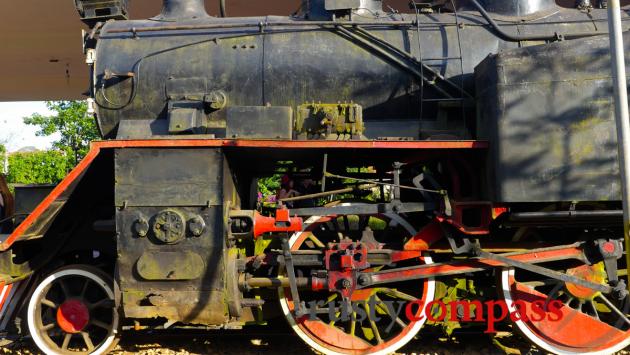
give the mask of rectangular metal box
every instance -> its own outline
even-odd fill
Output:
[[[226,123],[227,127],[226,138],[249,138],[253,139],[260,138],[291,139],[293,130],[293,111],[291,107],[285,106],[233,106],[227,108],[227,114]]]
[[[532,202],[614,200],[620,198],[620,188],[608,40],[606,36],[568,41],[504,51],[488,57],[475,69],[478,113],[477,131],[478,139],[490,140],[488,199],[502,202]]]
[[[116,226],[118,251],[116,279],[122,290],[122,303],[126,316],[137,318],[163,317],[171,322],[180,321],[193,324],[224,324],[228,319],[224,304],[225,294],[225,273],[224,269],[226,206],[238,206],[230,172],[221,149],[215,148],[155,148],[122,148],[115,151],[115,180]],[[176,239],[165,239],[163,231],[172,235]],[[197,233],[193,232],[193,223],[200,226]]]

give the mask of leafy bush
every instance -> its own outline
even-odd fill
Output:
[[[38,184],[57,183],[63,179],[72,166],[67,156],[64,152],[56,151],[42,151],[18,153],[11,154],[9,157],[8,181],[12,184]]]

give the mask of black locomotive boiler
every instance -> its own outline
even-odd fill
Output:
[[[107,353],[123,332],[145,329],[235,329],[265,325],[268,320],[283,316],[307,345],[325,354],[381,354],[394,352],[409,342],[429,323],[449,333],[461,327],[490,331],[514,329],[543,350],[560,354],[609,354],[630,345],[630,308],[627,253],[624,246],[606,11],[586,0],[576,9],[561,8],[551,0],[477,0],[410,2],[411,14],[385,10],[381,0],[304,0],[299,11],[288,17],[273,16],[240,18],[208,16],[201,0],[164,0],[162,13],[148,20],[126,20],[126,1],[77,1],[82,19],[92,27],[83,44],[91,76],[88,103],[102,135],[82,162],[0,243],[0,330],[11,336],[29,335],[45,354]],[[274,204],[261,200],[265,180],[282,182]]]

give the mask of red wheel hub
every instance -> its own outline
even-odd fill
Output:
[[[89,321],[89,311],[86,305],[82,302],[78,300],[67,300],[57,309],[57,324],[67,333],[78,333],[86,327]]]
[[[580,278],[593,283],[602,284],[606,282],[606,273],[602,262],[594,265],[584,265],[567,270],[567,274],[573,276]],[[573,296],[583,300],[592,299],[596,296],[598,292],[587,287],[571,283],[566,283],[565,285],[568,292],[573,295]]]

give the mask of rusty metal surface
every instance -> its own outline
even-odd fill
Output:
[[[352,26],[342,28],[287,17],[213,18],[164,23],[157,21],[137,21],[108,23],[103,29],[97,47],[96,80],[95,87],[101,128],[106,137],[115,137],[117,124],[123,120],[167,119],[170,81],[204,84],[193,87],[180,86],[180,93],[190,101],[204,101],[204,95],[219,90],[227,96],[227,106],[290,106],[296,112],[298,106],[312,101],[325,103],[352,102],[362,105],[366,138],[394,137],[426,138],[440,136],[472,138],[460,108],[445,107],[445,103],[424,101],[423,110],[419,110],[420,80],[413,72],[419,65],[413,58],[421,58],[426,73],[435,73],[440,77],[458,84],[462,78],[466,91],[473,92],[473,69],[487,54],[532,43],[514,43],[500,40],[475,12],[463,12],[459,14],[462,29],[458,30],[452,14],[420,14],[421,54],[417,43],[418,31],[412,24],[416,16],[405,14],[364,20],[370,37]],[[514,26],[513,22],[502,24],[503,32],[523,35],[604,31],[605,11],[597,9],[588,14],[573,10],[564,9],[544,18],[529,19]],[[220,127],[225,120],[224,110],[205,109],[209,127]],[[443,98],[433,81],[426,78],[423,96],[427,99]],[[135,77],[107,79],[106,71],[121,73],[134,72]],[[387,45],[365,46],[365,37],[373,44],[375,38],[385,41]],[[206,131],[219,137],[225,137],[225,128]],[[470,121],[475,115],[469,107],[467,116]],[[452,58],[459,57],[460,47],[463,57],[461,62]],[[163,26],[182,28],[178,31],[169,30]],[[136,33],[129,32],[130,27],[137,29]],[[131,136],[121,131],[121,136]]]
[[[277,107],[253,106],[231,106],[226,111],[226,137],[232,138],[257,139],[271,138],[282,139],[291,139],[293,128],[293,111],[291,107],[275,106]]]
[[[150,251],[142,254],[138,260],[136,266],[136,270],[141,278],[148,280],[193,280],[202,276],[202,273],[205,268],[205,263],[199,254],[189,251],[179,252],[181,251]]]
[[[491,140],[490,171],[493,175],[489,187],[491,200],[506,202],[527,201],[582,201],[615,200],[620,199],[619,173],[617,159],[615,124],[613,114],[611,77],[609,69],[610,56],[607,37],[603,36],[508,51],[490,57],[477,68],[479,114],[478,129],[480,138]]]
[[[198,149],[122,149],[116,151],[116,199],[119,207],[116,214],[118,241],[117,279],[121,287],[124,313],[129,317],[142,318],[164,317],[170,322],[183,322],[197,324],[224,324],[227,320],[225,303],[224,228],[224,191],[230,192],[231,181],[220,149],[202,148]],[[233,199],[230,193],[226,201]]]
[[[222,200],[221,185],[221,168],[222,154],[220,150],[212,149],[200,149],[195,151],[154,149],[139,150],[135,149],[116,150],[116,206],[165,206],[169,207],[182,206],[212,206],[221,205]]]

